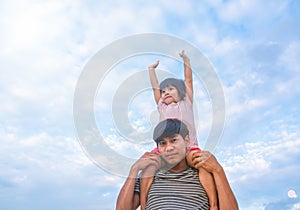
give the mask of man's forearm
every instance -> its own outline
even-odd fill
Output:
[[[220,167],[220,169],[213,173],[214,178],[217,190],[219,203],[219,210],[237,210],[239,209],[237,201],[231,188],[228,181],[225,173],[222,167]]]
[[[120,191],[117,201],[116,208],[116,210],[131,210],[136,208],[138,206],[135,206],[137,202],[135,201],[134,190],[135,185],[136,181],[136,178],[138,174],[139,170],[133,166],[130,171],[129,175]]]

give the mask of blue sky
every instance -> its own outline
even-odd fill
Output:
[[[115,175],[110,169],[100,166],[90,153],[83,148],[74,125],[73,104],[77,83],[86,65],[97,52],[115,41],[128,36],[146,33],[155,33],[171,35],[189,42],[205,55],[214,67],[223,88],[226,105],[226,121],[220,142],[213,152],[224,167],[241,209],[291,210],[300,209],[300,181],[299,177],[300,141],[300,100],[300,37],[299,16],[300,1],[294,0],[278,1],[241,0],[231,1],[212,0],[194,1],[114,1],[35,1],[0,1],[0,41],[1,45],[0,52],[1,71],[0,84],[0,209],[34,210],[41,209],[100,209],[107,210],[114,209],[117,195],[124,181],[124,176]],[[156,54],[144,54],[129,57],[116,64],[109,72],[95,95],[95,117],[99,131],[107,145],[116,153],[128,158],[135,159],[154,146],[149,140],[144,146],[135,141],[130,142],[116,126],[113,116],[119,107],[112,108],[112,102],[125,80],[135,75],[157,59],[161,61],[160,69],[169,69],[172,74],[182,78],[181,64],[178,59]],[[145,89],[135,95],[128,105],[128,120],[138,134],[149,130],[149,114],[155,116],[155,106],[150,89]],[[209,133],[212,115],[210,98],[200,80],[195,80],[195,95],[199,117],[199,139],[205,139]]]

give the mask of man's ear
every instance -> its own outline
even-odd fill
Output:
[[[184,138],[186,146],[186,148],[190,147],[190,139],[189,135],[185,135],[187,136]]]

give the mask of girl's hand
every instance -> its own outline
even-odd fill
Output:
[[[181,53],[179,53],[179,54],[181,58],[185,61],[189,61],[189,59],[187,55],[185,53],[183,49]]]
[[[159,60],[157,60],[157,61],[149,66],[148,65],[148,70],[152,70],[156,68],[159,64]]]

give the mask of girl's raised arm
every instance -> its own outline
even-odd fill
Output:
[[[156,61],[156,62],[148,67],[150,79],[154,95],[155,102],[158,103],[160,98],[160,92],[159,83],[156,75],[155,68],[159,65],[159,61]]]
[[[185,83],[187,94],[191,101],[192,103],[193,101],[193,82],[192,71],[190,63],[190,59],[188,57],[185,53],[183,49],[181,53],[178,54],[181,56],[184,62],[184,71]]]

